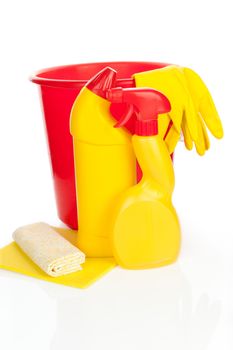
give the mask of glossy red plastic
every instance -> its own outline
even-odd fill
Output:
[[[150,136],[158,134],[158,115],[161,114],[170,112],[171,107],[170,103],[166,96],[160,92],[150,88],[124,88],[118,87],[116,88],[112,88],[108,90],[106,96],[109,101],[113,103],[126,103],[129,105],[129,109],[125,116],[121,118],[116,125],[116,127],[121,127],[125,125],[134,115],[136,115],[135,128],[134,133],[140,136]]]
[[[73,150],[72,139],[69,129],[69,124],[70,112],[75,99],[79,93],[81,89],[91,77],[98,73],[102,69],[108,66],[117,71],[117,77],[116,86],[128,88],[135,87],[135,83],[131,76],[136,73],[161,68],[169,65],[165,63],[141,62],[101,62],[99,63],[93,63],[72,65],[49,68],[40,71],[31,77],[31,81],[39,85],[46,128],[53,175],[56,199],[59,218],[67,225],[74,229],[78,228],[77,217],[75,187]],[[127,107],[125,104],[113,104],[111,113],[118,118],[124,114]],[[132,124],[127,127],[132,130]]]
[[[106,98],[106,94],[112,86],[115,86],[116,76],[117,72],[108,67],[107,67],[102,70],[92,79],[86,84],[86,88],[87,88],[95,94],[103,98]]]

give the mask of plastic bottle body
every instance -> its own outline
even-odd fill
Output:
[[[134,135],[132,140],[136,157],[143,171],[143,177],[140,183],[126,191],[121,197],[117,205],[113,222],[113,239],[114,255],[118,263],[125,268],[144,268],[157,267],[169,264],[176,260],[179,253],[181,238],[180,227],[177,215],[172,203],[171,198],[174,187],[174,175],[172,163],[166,145],[159,135],[147,137]]]
[[[135,184],[136,182],[136,160],[131,141],[131,136],[126,130],[114,128],[114,120],[109,111],[110,103],[103,98],[84,88],[75,101],[71,114],[71,132],[73,136],[74,154],[76,182],[76,190],[78,201],[79,229],[77,245],[88,257],[109,257],[113,255],[110,238],[111,232],[111,226],[110,224],[115,201],[119,194]]]

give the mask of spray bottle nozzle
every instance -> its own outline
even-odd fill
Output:
[[[97,95],[101,97],[106,98],[106,93],[109,89],[114,87],[115,86],[116,76],[116,71],[110,67],[106,67],[99,72],[86,84],[86,88],[87,88],[91,91]]]
[[[115,103],[127,103],[129,107],[127,112],[115,126],[116,127],[120,127],[125,125],[133,115],[135,112],[137,119],[135,126],[135,133],[139,135],[146,135],[144,136],[154,135],[158,133],[158,123],[157,119],[159,114],[167,113],[170,111],[171,107],[170,103],[166,96],[160,92],[150,88],[124,88],[118,87],[110,89],[106,92],[106,97],[110,102]]]

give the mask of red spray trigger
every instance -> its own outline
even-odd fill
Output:
[[[160,92],[150,88],[132,88],[124,89],[120,87],[109,89],[106,93],[106,97],[110,102],[115,103],[127,103],[129,106],[127,113],[119,120],[115,127],[119,127],[124,126],[127,122],[135,112],[137,119],[135,126],[135,133],[138,135],[147,136],[154,135],[158,134],[158,115],[161,114],[170,112],[171,107],[170,103],[166,96],[161,93]]]

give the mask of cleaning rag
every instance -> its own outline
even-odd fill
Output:
[[[52,228],[47,224],[42,222],[20,227],[13,234],[13,238],[26,255],[45,272],[52,277],[56,277],[69,274],[82,269],[81,266],[85,261],[85,254],[60,235]]]

